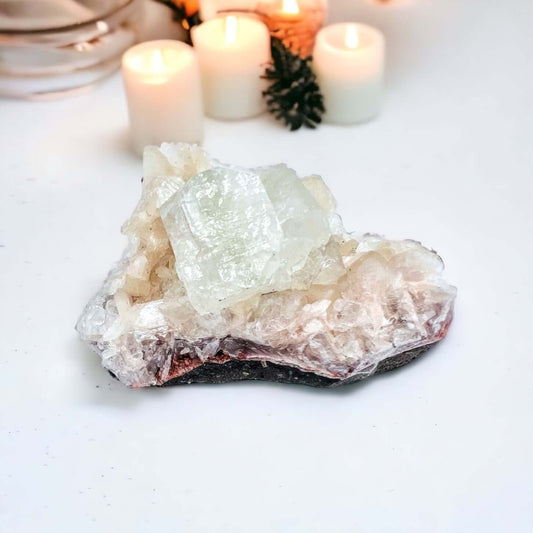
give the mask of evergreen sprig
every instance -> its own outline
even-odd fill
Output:
[[[278,120],[283,122],[293,131],[303,126],[314,128],[321,122],[321,117],[324,112],[323,97],[316,81],[316,77],[311,68],[311,57],[302,58],[286,48],[282,41],[276,38],[271,38],[272,63],[267,66],[263,77],[271,82],[267,90],[263,92],[269,112]]]

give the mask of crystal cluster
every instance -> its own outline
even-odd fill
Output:
[[[145,149],[142,199],[122,229],[130,241],[121,261],[109,275],[100,291],[87,305],[76,326],[80,334],[100,355],[104,366],[126,385],[138,387],[163,384],[168,382],[219,381],[238,379],[277,379],[285,381],[296,372],[304,384],[307,376],[317,376],[322,384],[343,383],[367,376],[402,354],[415,353],[443,338],[451,320],[455,289],[442,279],[443,264],[438,255],[413,241],[389,241],[374,235],[357,236],[346,233],[336,212],[334,199],[319,176],[300,177],[284,165],[247,169],[223,165],[211,159],[200,147],[182,144],[165,144]],[[269,364],[280,371],[274,374],[265,371]]]

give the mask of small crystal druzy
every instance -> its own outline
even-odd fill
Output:
[[[112,270],[98,294],[87,305],[76,326],[81,336],[101,355],[103,365],[125,384],[134,387],[199,381],[220,382],[244,379],[266,379],[323,386],[346,383],[404,364],[444,336],[451,321],[455,289],[442,279],[443,264],[438,255],[413,241],[389,241],[374,235],[355,236],[347,233],[335,211],[335,201],[319,176],[301,177],[284,165],[246,169],[223,165],[209,158],[200,147],[183,144],[165,144],[145,150],[143,190],[140,202],[122,230],[130,240],[121,262]]]

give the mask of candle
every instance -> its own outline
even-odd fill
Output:
[[[137,153],[141,153],[146,145],[153,144],[158,145],[163,142],[201,142],[203,135],[203,114],[199,68],[195,52],[189,45],[178,41],[168,40],[161,40],[142,43],[129,49],[124,55],[122,61],[122,68],[129,110],[131,139],[133,147]]]
[[[313,66],[324,100],[325,108],[324,121],[332,123],[351,124],[369,120],[378,114],[381,106],[385,49],[384,35],[378,30],[367,25],[352,23],[342,23],[325,27],[318,33],[313,54]]]
[[[230,15],[223,18],[215,18],[193,28],[191,35],[193,43],[198,55],[200,66],[205,111],[210,117],[222,119],[238,119],[254,116],[264,111],[265,105],[262,93],[265,87],[265,80],[261,79],[265,64],[270,61],[270,38],[266,26],[258,20]]]
[[[272,36],[281,40],[286,47],[294,53],[304,57],[311,55],[316,35],[323,24],[326,15],[327,3],[323,0],[276,0],[269,2],[263,2],[258,5],[258,13],[268,27]]]

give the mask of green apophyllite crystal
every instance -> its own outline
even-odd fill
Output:
[[[162,219],[174,252],[176,273],[185,286],[192,305],[201,313],[214,312],[255,295],[292,287],[292,279],[305,267],[312,251],[325,246],[331,235],[328,212],[322,208],[305,184],[292,170],[283,165],[248,170],[225,166],[216,166],[189,179],[160,209]],[[321,265],[315,261],[317,272]]]

